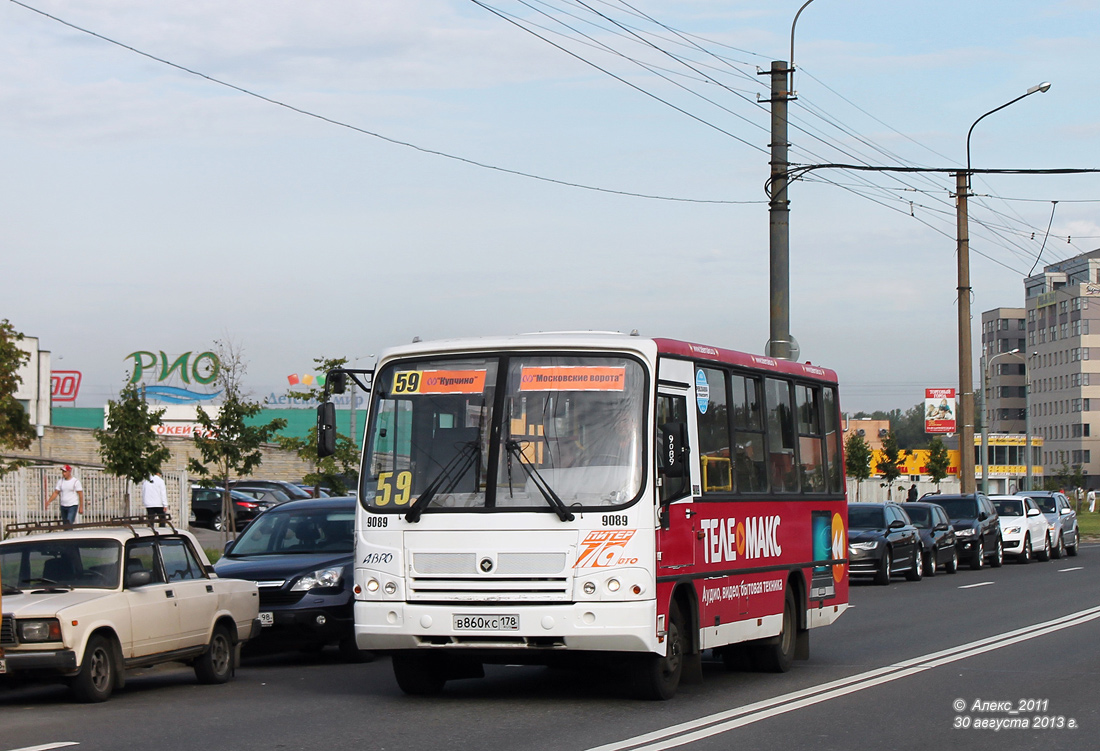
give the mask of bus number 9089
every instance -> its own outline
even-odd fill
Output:
[[[628,517],[624,514],[609,514],[602,516],[602,523],[604,527],[624,527],[628,525]]]

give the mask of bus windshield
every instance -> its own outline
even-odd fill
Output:
[[[641,364],[625,356],[568,355],[495,355],[457,359],[402,360],[383,367],[375,379],[360,498],[366,508],[381,512],[405,512],[415,505],[419,511],[500,509],[553,512],[559,501],[571,510],[625,505],[637,499],[643,486],[646,381]]]

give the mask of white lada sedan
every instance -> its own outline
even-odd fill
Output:
[[[989,497],[998,513],[1003,543],[1004,555],[1015,557],[1020,563],[1029,563],[1033,557],[1041,561],[1049,560],[1051,552],[1051,541],[1046,520],[1041,511],[1031,498],[1013,495],[999,495]]]
[[[143,518],[132,518],[105,525],[86,524],[63,527],[57,523],[8,525],[9,539],[0,542],[0,613],[0,683],[51,680],[66,680],[78,701],[102,702],[125,683],[125,669],[178,660],[192,665],[201,683],[224,683],[232,677],[238,662],[239,645],[259,631],[257,586],[252,582],[217,578],[195,537],[168,524],[152,526]]]

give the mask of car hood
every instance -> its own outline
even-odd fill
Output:
[[[848,529],[848,542],[850,543],[881,540],[885,534],[885,530],[879,529],[868,530],[858,529]]]
[[[330,567],[350,565],[353,560],[353,553],[298,554],[262,555],[235,557],[224,557],[215,564],[215,571],[219,577],[236,578],[257,581],[262,581],[282,578],[286,579],[297,574]]]
[[[978,519],[950,519],[952,526],[955,530],[960,530],[976,528],[979,524]]]
[[[24,589],[22,594],[3,595],[3,612],[18,617],[40,616],[44,617],[53,616],[65,609],[107,596],[116,594],[118,590],[98,589],[80,589],[51,592],[43,591],[41,587]]]

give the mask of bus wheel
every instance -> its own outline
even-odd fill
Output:
[[[754,656],[754,662],[757,669],[764,672],[773,672],[780,673],[787,672],[791,667],[793,662],[797,636],[797,627],[795,617],[795,605],[793,596],[789,588],[785,600],[782,622],[782,629],[779,635],[758,646]]]
[[[409,655],[395,654],[391,660],[396,681],[401,690],[408,695],[421,696],[433,696],[441,693],[446,682],[446,678],[438,662],[425,655]]]
[[[635,668],[634,682],[639,698],[655,700],[668,700],[674,696],[679,685],[687,646],[686,637],[687,633],[679,607],[674,603],[670,609],[666,639],[666,656],[649,654],[641,656]]]

